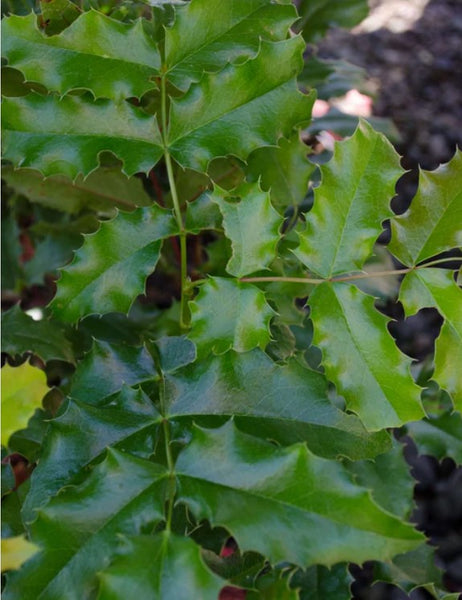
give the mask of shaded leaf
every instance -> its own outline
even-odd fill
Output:
[[[35,321],[21,310],[18,304],[2,314],[2,351],[8,353],[13,357],[22,355],[27,352],[33,353],[46,362],[54,359],[74,363],[75,361],[71,344],[64,334],[63,330],[56,322],[44,319],[39,321]]]
[[[71,24],[81,13],[79,9],[74,3],[69,0],[40,0],[42,26],[48,35],[54,35],[59,33]]]
[[[293,253],[311,270],[324,278],[361,269],[372,252],[374,244],[382,229],[382,221],[392,215],[389,204],[394,192],[394,187],[397,180],[404,172],[399,165],[399,157],[388,140],[382,135],[374,131],[365,121],[361,121],[354,135],[347,140],[336,144],[333,158],[326,164],[321,166],[322,184],[314,190],[315,197],[314,205],[307,218],[307,229],[300,234],[300,245]]]
[[[455,408],[462,411],[462,380],[461,376],[462,354],[462,289],[455,283],[452,271],[433,268],[427,268],[412,271],[405,276],[401,285],[399,298],[403,305],[407,316],[414,314],[424,307],[435,307],[444,319],[443,324],[435,345],[435,369],[433,377],[452,397]]]
[[[45,372],[32,366],[27,362],[18,367],[12,367],[6,363],[1,370],[1,380],[2,388],[1,403],[2,407],[1,444],[7,447],[10,436],[16,431],[25,428],[35,408],[40,408],[42,404],[42,398],[48,391]]]
[[[244,183],[236,189],[227,192],[216,186],[210,197],[212,201],[218,205],[223,217],[223,226],[226,236],[231,240],[232,248],[232,256],[226,267],[227,272],[237,277],[241,277],[263,269],[274,259],[279,238],[279,231],[283,221],[280,216],[271,205],[269,193],[261,190],[258,184],[250,184]]]
[[[451,457],[457,464],[462,464],[462,417],[459,413],[455,412],[451,414],[444,414],[436,418],[425,419],[407,424],[406,429],[416,444],[419,454],[427,454],[435,457],[440,460],[447,456]]]
[[[98,600],[122,600],[135,596],[141,599],[163,600],[167,598],[178,600],[189,600],[193,597],[209,600],[216,600],[224,582],[207,568],[203,562],[200,549],[190,538],[182,537],[164,531],[153,536],[143,536],[124,538],[122,547],[118,549],[118,555],[110,567],[98,575],[100,582]]]
[[[348,567],[344,564],[338,564],[329,569],[323,566],[313,566],[304,571],[299,570],[291,577],[290,582],[291,586],[299,590],[299,594],[298,598],[301,600],[350,600],[351,596],[350,588],[353,578],[349,572]]]
[[[192,316],[193,326],[188,336],[197,346],[199,355],[206,355],[211,351],[218,355],[233,349],[239,352],[246,352],[256,347],[264,348],[270,339],[269,328],[269,321],[275,313],[266,302],[264,293],[255,286],[241,283],[237,280],[217,277],[210,277],[201,287],[197,298],[189,304]]]
[[[187,203],[185,217],[185,227],[188,232],[193,234],[197,234],[204,230],[210,229],[215,230],[221,229],[222,223],[222,216],[216,203],[213,202],[209,193],[202,193],[195,201]]]
[[[326,33],[329,28],[336,27],[352,28],[363,20],[368,14],[369,9],[367,0],[302,0],[299,6],[299,12],[301,20],[297,25],[297,30],[301,30],[305,39],[311,42],[316,41]]]
[[[413,382],[409,369],[411,361],[398,350],[386,327],[387,319],[374,308],[373,298],[361,292],[354,286],[343,283],[322,283],[308,297],[314,328],[314,344],[321,349],[323,356],[322,362],[327,376],[337,387],[338,392],[345,397],[347,407],[358,415],[368,430],[376,430],[400,425],[421,418],[424,414],[420,401],[420,388]]]
[[[419,263],[442,252],[462,245],[462,151],[458,150],[450,162],[442,165],[434,171],[420,171],[419,184],[418,190],[408,210],[402,215],[394,217],[391,222],[392,238],[388,248],[403,264],[411,266]]]
[[[160,57],[155,43],[144,31],[141,19],[132,25],[124,24],[93,10],[84,13],[69,27],[59,35],[48,37],[41,33],[36,24],[36,16],[32,13],[24,17],[12,16],[2,20],[3,54],[8,60],[8,65],[22,71],[27,81],[40,83],[48,89],[63,96],[69,91],[77,88],[90,90],[94,96],[119,100],[130,97],[139,97],[157,85],[150,78],[159,73]],[[42,59],[46,54],[46,62]]]
[[[26,540],[24,536],[18,536],[16,537],[7,538],[1,540],[2,572],[11,569],[17,569],[37,552],[38,547]]]
[[[278,450],[274,445],[241,433],[230,422],[217,430],[195,429],[192,443],[179,455],[176,467],[179,481],[179,501],[186,503],[198,518],[206,518],[214,525],[222,525],[229,529],[242,551],[254,550],[268,557],[271,562],[285,561],[305,565],[317,563],[329,566],[337,562],[349,560],[359,563],[369,559],[389,557],[416,547],[424,537],[409,525],[383,511],[371,499],[365,489],[353,484],[339,463],[315,457],[302,444]],[[266,526],[269,518],[272,524],[270,530]]]

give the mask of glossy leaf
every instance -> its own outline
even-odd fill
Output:
[[[443,324],[435,345],[435,369],[433,377],[452,397],[455,408],[462,411],[462,380],[461,376],[462,354],[462,291],[455,281],[451,271],[433,268],[414,270],[406,275],[401,286],[399,298],[408,316],[417,312],[424,307],[431,307],[436,308],[444,319]]]
[[[353,484],[340,464],[313,456],[302,444],[279,450],[272,444],[241,433],[230,422],[217,430],[196,429],[192,443],[179,456],[176,467],[179,481],[179,500],[186,502],[196,516],[224,526],[229,529],[242,551],[254,550],[268,557],[271,562],[287,561],[297,564],[307,565],[317,563],[329,566],[337,562],[351,560],[358,563],[375,558],[382,558],[414,548],[419,544],[423,536],[408,525],[380,509],[372,500],[365,489]],[[261,534],[261,527],[271,518],[272,527]]]
[[[286,38],[290,26],[297,17],[293,6],[277,4],[269,0],[240,0],[231,3],[226,0],[211,0],[204,2],[195,0],[177,8],[173,27],[167,28],[165,36],[167,76],[172,83],[184,91],[191,83],[199,81],[204,73],[216,72],[231,62],[242,62],[258,53],[261,38],[274,41]]]
[[[22,514],[25,522],[33,521],[37,510],[59,491],[61,487],[71,482],[75,476],[95,459],[102,456],[108,447],[114,447],[124,451],[128,450],[135,455],[148,458],[152,453],[156,436],[156,425],[159,421],[159,415],[153,404],[142,391],[124,387],[117,395],[110,397],[111,402],[98,406],[72,399],[68,400],[56,418],[50,421],[49,428],[40,460],[31,478],[31,487],[24,504]]]
[[[223,226],[226,236],[231,240],[232,248],[232,256],[226,267],[227,272],[237,277],[241,277],[263,269],[275,258],[277,245],[279,240],[279,231],[282,225],[282,220],[280,216],[271,205],[269,193],[261,190],[258,184],[243,184],[238,188],[227,192],[216,186],[213,192],[210,196],[212,201],[217,204],[223,216]]]
[[[462,464],[462,416],[457,412],[450,414],[444,414],[436,418],[425,419],[409,423],[406,427],[407,431],[414,441],[420,454],[426,454],[431,455],[440,460],[447,456],[452,458],[458,464]]]
[[[18,569],[21,565],[35,554],[38,550],[38,547],[26,540],[24,536],[19,536],[15,537],[7,538],[1,540],[2,572],[12,569]]]
[[[49,90],[63,95],[76,88],[91,90],[94,96],[120,100],[130,97],[139,97],[156,85],[151,78],[159,73],[160,57],[156,45],[144,31],[142,21],[138,20],[134,25],[128,25],[109,18],[93,9],[84,13],[69,27],[59,35],[48,37],[41,33],[36,24],[36,16],[32,13],[24,17],[12,16],[2,21],[2,36],[4,40],[2,51],[10,66],[20,70],[28,81],[40,83]],[[46,54],[46,62],[42,59]]]
[[[419,184],[418,190],[407,212],[394,218],[391,223],[392,233],[392,239],[388,247],[391,253],[399,259],[404,265],[415,265],[426,259],[453,248],[462,246],[462,151],[458,150],[450,162],[441,166],[434,171],[420,171]]]
[[[2,351],[8,353],[11,357],[21,356],[27,352],[34,354],[46,362],[50,360],[61,360],[73,363],[75,362],[73,351],[71,344],[64,334],[63,330],[56,322],[46,319],[35,321],[20,309],[18,304],[2,314]]]
[[[1,370],[1,381],[2,387],[1,404],[2,408],[1,441],[2,445],[7,446],[10,436],[16,431],[25,428],[35,409],[42,407],[42,398],[48,391],[45,372],[32,366],[27,362],[18,367],[12,367],[6,363]]]
[[[291,586],[299,590],[299,594],[298,598],[301,600],[350,600],[351,596],[350,588],[353,578],[349,572],[348,567],[344,564],[338,564],[329,569],[322,566],[315,566],[311,567],[305,571],[297,571],[290,580]]]
[[[176,229],[173,218],[170,212],[154,205],[149,208],[139,209],[131,213],[120,213],[111,221],[102,223],[100,228],[96,233],[85,236],[84,244],[76,253],[71,265],[62,269],[57,293],[50,306],[55,314],[62,320],[71,322],[90,314],[100,314],[110,312],[118,312],[127,313],[135,298],[144,291],[146,277],[154,270],[159,258],[162,239],[171,235]]]
[[[171,419],[196,420],[205,416],[210,423],[214,419],[233,416],[237,426],[244,431],[256,436],[274,440],[286,445],[302,441],[306,442],[311,451],[327,458],[334,458],[340,455],[347,456],[354,460],[361,458],[372,458],[389,449],[390,439],[386,432],[367,433],[359,420],[354,415],[347,415],[333,405],[327,398],[327,386],[323,376],[300,365],[294,360],[283,366],[275,364],[261,350],[255,350],[245,355],[230,352],[218,357],[208,357],[166,377],[168,413]]]
[[[302,31],[304,36],[307,41],[312,42],[317,40],[324,35],[330,27],[339,27],[352,28],[366,18],[369,9],[367,0],[302,0],[299,7],[299,13],[301,17],[301,21],[297,24],[297,29]]]
[[[37,520],[31,525],[31,540],[42,547],[42,551],[26,563],[20,571],[11,574],[3,594],[4,600],[16,600],[20,598],[65,598],[71,600],[80,600],[95,593],[97,586],[96,574],[107,567],[114,552],[120,534],[139,534],[143,527],[154,527],[162,518],[164,468],[146,460],[135,458],[115,450],[109,450],[107,458],[93,470],[88,478],[81,485],[67,487],[38,512]]]
[[[214,277],[207,280],[202,286],[196,299],[190,303],[193,325],[188,337],[197,345],[199,354],[206,355],[211,351],[217,354],[222,354],[232,349],[238,352],[246,352],[256,347],[264,348],[270,339],[269,324],[274,312],[267,303],[263,292],[251,284],[244,284],[234,279]]]
[[[205,172],[211,159],[215,157],[233,155],[244,159],[259,146],[276,145],[281,136],[290,136],[293,126],[310,120],[311,110],[315,95],[304,96],[296,90],[295,77],[302,65],[302,54],[304,45],[297,36],[287,40],[273,43],[262,41],[260,51],[256,57],[238,66],[231,65],[216,74],[206,75],[181,98],[172,100],[168,138],[168,146],[173,157],[181,166]],[[274,70],[274,63],[280,66]]]
[[[98,575],[100,582],[98,600],[124,600],[129,597],[157,600],[171,598],[177,600],[189,600],[193,597],[209,600],[216,600],[224,582],[206,567],[201,557],[200,549],[190,538],[182,537],[164,531],[153,536],[140,536],[123,539],[123,545],[118,551],[118,556],[110,567]]]
[[[347,407],[358,415],[368,430],[378,430],[387,427],[395,427],[424,416],[420,400],[420,388],[414,384],[409,369],[411,361],[400,352],[386,328],[387,319],[374,308],[373,298],[361,292],[354,286],[343,283],[324,283],[316,287],[309,298],[309,302],[314,329],[313,343],[321,349],[323,356],[322,362],[327,376],[337,387],[338,392],[345,397]]]
[[[381,232],[383,220],[392,215],[389,205],[397,179],[404,173],[399,164],[399,157],[386,138],[372,129],[365,121],[361,121],[354,135],[347,140],[336,144],[333,158],[326,164],[321,167],[322,183],[315,190],[314,205],[307,218],[306,230],[300,234],[300,246],[294,252],[306,267],[324,278],[361,269],[372,252],[375,241]]]
[[[30,167],[40,170],[45,176],[60,174],[74,178],[80,173],[86,175],[97,168],[99,153],[109,150],[124,162],[123,172],[129,175],[142,171],[147,172],[155,165],[162,155],[160,135],[155,120],[138,108],[126,103],[115,104],[107,100],[92,101],[80,96],[66,96],[60,99],[55,96],[42,96],[34,93],[22,98],[6,98],[3,105],[4,157],[12,161],[15,166]]]

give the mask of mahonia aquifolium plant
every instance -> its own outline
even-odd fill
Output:
[[[15,216],[25,201],[37,220],[32,232],[38,238],[33,259],[9,273],[9,290],[43,282],[43,274],[61,267],[55,296],[36,322],[16,304],[4,313],[4,425],[2,440],[6,455],[17,452],[36,465],[30,478],[18,487],[5,463],[4,505],[7,566],[4,600],[217,599],[225,585],[247,590],[246,598],[350,599],[349,563],[378,562],[380,577],[408,589],[422,584],[436,598],[456,598],[440,590],[440,573],[433,567],[415,572],[408,565],[432,564],[432,550],[411,522],[413,481],[391,428],[404,427],[420,449],[460,458],[462,391],[462,294],[446,253],[462,245],[462,153],[433,172],[421,171],[419,188],[408,211],[396,217],[389,206],[403,169],[391,143],[364,120],[317,170],[299,133],[309,125],[316,92],[296,83],[303,69],[306,41],[317,40],[331,22],[352,26],[365,16],[366,1],[348,2],[349,10],[320,0],[299,2],[301,20],[291,2],[272,0],[194,0],[183,2],[73,4],[67,0],[44,1],[41,13],[10,14],[3,19],[3,52],[6,60],[3,113],[4,175],[13,208],[5,217],[11,251],[17,248]],[[407,317],[432,306],[444,320],[435,348],[433,373],[411,375],[411,360],[399,350],[376,303],[381,281],[391,282]],[[422,402],[432,388],[451,405],[446,412],[433,416]],[[386,220],[391,222],[391,240],[386,248],[376,243]],[[311,210],[305,197],[318,176]],[[139,295],[157,298],[150,307]]]

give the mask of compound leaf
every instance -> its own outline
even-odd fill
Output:
[[[222,354],[233,348],[236,352],[246,352],[256,347],[264,348],[270,340],[269,322],[275,313],[267,303],[263,292],[253,285],[241,283],[237,280],[217,277],[210,277],[202,286],[196,299],[189,303],[192,315],[193,327],[188,337],[197,345],[198,353],[203,356],[211,351],[217,354]]]
[[[409,371],[410,361],[397,348],[386,327],[387,319],[374,308],[373,298],[360,291],[353,285],[342,283],[322,283],[312,292],[309,299],[314,330],[313,343],[321,349],[323,356],[322,362],[327,376],[337,387],[338,392],[344,396],[348,408],[358,415],[368,430],[378,430],[387,427],[395,427],[423,417],[424,413],[420,401],[420,389],[413,381]]]
[[[282,224],[282,218],[271,205],[269,193],[261,190],[258,184],[251,184],[245,183],[235,189],[228,192],[216,186],[210,197],[213,202],[217,204],[223,216],[223,226],[226,236],[231,240],[232,248],[232,256],[226,267],[227,272],[237,277],[241,277],[266,268],[275,257],[276,249],[279,239],[279,231]]]
[[[387,249],[404,264],[411,266],[442,252],[462,245],[462,151],[458,150],[450,162],[442,165],[434,171],[421,171],[418,190],[409,209],[403,215],[397,216],[391,221],[392,239]]]
[[[32,13],[24,17],[13,15],[2,21],[3,53],[8,60],[8,65],[22,71],[27,81],[41,84],[51,91],[56,92],[63,96],[72,89],[89,89],[96,98],[102,97],[120,100],[131,97],[139,97],[156,85],[151,78],[159,73],[160,57],[155,43],[144,31],[141,19],[131,26],[112,19],[94,10],[84,13],[69,27],[59,35],[47,37],[37,27],[36,16]]]
[[[266,556],[271,562],[288,561],[299,565],[321,564],[329,566],[338,562],[350,560],[359,563],[371,559],[389,557],[416,547],[424,537],[409,525],[385,512],[374,503],[366,490],[352,483],[343,467],[339,463],[314,456],[302,444],[280,449],[270,443],[239,432],[229,421],[221,429],[209,430],[196,428],[191,444],[180,454],[176,467],[179,483],[179,501],[186,503],[197,518],[207,518],[212,524],[225,526],[237,541],[241,551],[254,550]],[[272,528],[266,528],[267,520],[271,518]]]
[[[399,157],[388,140],[381,134],[374,131],[366,121],[361,121],[354,135],[347,140],[336,144],[333,158],[326,164],[321,167],[322,181],[321,185],[315,189],[314,205],[307,218],[306,230],[300,234],[300,246],[293,252],[309,269],[325,278],[343,273],[361,269],[372,252],[374,244],[382,229],[381,222],[392,214],[389,204],[394,192],[394,187],[397,180],[404,172],[399,165]]]
[[[160,255],[162,239],[173,234],[176,228],[174,220],[170,212],[154,205],[149,208],[140,208],[131,213],[120,213],[111,221],[102,223],[100,229],[93,234],[86,235],[84,243],[76,252],[72,264],[62,269],[57,293],[50,306],[55,314],[62,320],[73,322],[87,315],[114,312],[127,313],[135,298],[143,292],[146,278],[154,270]]]
[[[433,377],[452,397],[455,408],[462,411],[462,380],[461,376],[462,354],[462,289],[454,282],[453,272],[440,269],[426,268],[413,271],[406,275],[401,285],[399,298],[402,303],[407,315],[414,314],[423,308],[428,307],[436,308],[444,319],[443,324],[435,345],[435,369]]]

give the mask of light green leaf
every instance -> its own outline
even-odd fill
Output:
[[[152,202],[143,188],[142,181],[136,177],[128,178],[117,169],[100,167],[94,171],[85,179],[80,174],[74,182],[69,178],[61,175],[52,176],[45,179],[39,172],[29,169],[14,169],[7,166],[2,169],[2,178],[16,191],[24,195],[31,201],[53,209],[74,214],[78,213],[85,208],[90,208],[94,210],[109,210],[115,207],[125,210],[131,210],[137,206],[149,206]]]
[[[1,540],[1,551],[2,563],[1,568],[2,572],[11,569],[17,569],[25,562],[35,554],[38,550],[37,546],[36,546],[25,539],[23,535],[15,537],[7,538]]]
[[[48,392],[46,376],[42,370],[32,366],[27,362],[18,367],[12,367],[6,363],[1,370],[1,383],[2,387],[1,402],[2,411],[1,434],[1,444],[7,447],[10,436],[16,431],[25,428],[35,409],[41,408],[43,396]]]
[[[253,550],[261,553],[273,563],[285,561],[303,565],[322,564],[328,566],[346,560],[361,563],[366,560],[381,559],[415,548],[424,537],[409,525],[385,512],[374,503],[365,489],[353,484],[340,464],[314,456],[302,444],[279,450],[272,444],[241,433],[229,422],[218,430],[207,430],[196,428],[192,442],[179,456],[176,467],[179,483],[179,501],[186,503],[198,519],[206,518],[214,525],[226,526],[242,551]],[[271,521],[271,528],[265,526]]]
[[[177,228],[170,212],[154,204],[151,208],[138,209],[131,213],[119,213],[116,218],[108,222],[103,222],[99,230],[93,234],[86,235],[83,246],[76,251],[72,265],[62,268],[57,293],[50,306],[56,316],[62,320],[71,322],[90,314],[99,314],[111,312],[127,312],[137,296],[143,292],[147,276],[152,273],[159,259],[162,239],[173,234]]]
[[[71,24],[81,13],[81,11],[78,6],[69,0],[40,0],[41,14],[40,21],[47,35],[54,35],[59,33]]]
[[[420,388],[413,382],[409,369],[411,361],[398,350],[386,327],[387,319],[374,308],[373,298],[361,292],[354,286],[343,283],[322,283],[308,297],[314,328],[314,344],[321,349],[323,356],[322,362],[327,376],[337,387],[338,392],[345,397],[348,409],[358,414],[368,430],[378,430],[387,427],[395,427],[423,417],[424,413],[420,401]]]
[[[295,77],[302,67],[302,54],[304,45],[300,38],[295,37],[279,42],[262,42],[260,51],[256,57],[239,66],[230,65],[216,74],[206,75],[181,98],[172,100],[168,144],[172,156],[181,166],[205,172],[211,158],[232,155],[245,159],[252,151],[261,146],[276,145],[281,136],[289,136],[294,126],[302,122],[309,121],[315,93],[305,96],[297,91]]]
[[[425,419],[410,423],[406,427],[407,431],[414,441],[420,454],[428,454],[433,456],[440,460],[447,456],[451,457],[457,464],[462,464],[462,417],[460,413],[456,412],[450,414],[444,414],[436,418]]]
[[[231,62],[242,61],[255,55],[258,51],[261,39],[277,41],[287,37],[289,28],[297,16],[293,6],[277,4],[269,0],[240,0],[236,2],[225,0],[209,0],[205,2],[193,0],[184,6],[177,7],[174,25],[166,30],[165,38],[167,75],[170,81],[182,90],[186,90],[192,82],[200,81],[203,73],[216,72]]]
[[[44,175],[62,174],[74,178],[80,173],[86,175],[97,168],[99,154],[104,151],[110,151],[124,162],[123,172],[129,176],[141,171],[147,172],[155,165],[162,155],[160,134],[155,119],[138,108],[125,102],[118,104],[105,100],[91,101],[81,96],[66,96],[60,99],[55,96],[43,96],[33,93],[21,98],[6,98],[3,105],[4,157],[12,161],[15,166],[30,167],[40,170]]]
[[[163,509],[165,472],[163,467],[146,460],[136,458],[114,450],[109,450],[105,461],[97,466],[82,484],[65,488],[41,510],[30,528],[32,542],[42,547],[42,551],[26,563],[21,570],[11,574],[3,595],[5,600],[32,598],[39,600],[62,598],[69,600],[79,600],[93,596],[97,587],[96,574],[108,566],[115,549],[120,533],[127,535],[141,533],[143,528],[152,528],[162,519]]]
[[[328,29],[332,27],[337,27],[352,28],[363,20],[368,14],[369,9],[367,0],[302,0],[299,6],[299,13],[301,17],[301,21],[297,24],[297,30],[301,30],[306,40],[310,42],[313,42],[324,36]]]
[[[347,140],[336,144],[333,158],[326,164],[321,167],[322,183],[315,190],[314,206],[308,215],[306,230],[300,234],[300,246],[293,253],[311,270],[324,278],[361,269],[372,252],[374,244],[382,229],[382,221],[393,214],[389,206],[397,179],[404,173],[399,164],[399,157],[388,140],[381,134],[377,133],[365,121],[361,121],[354,135]]]
[[[25,17],[12,16],[2,21],[3,55],[7,58],[9,66],[20,70],[28,81],[40,83],[48,89],[63,96],[71,90],[78,88],[90,90],[97,99],[101,97],[120,100],[130,97],[140,97],[148,90],[157,86],[151,78],[159,73],[160,57],[155,43],[144,31],[142,21],[138,20],[134,25],[125,24],[107,17],[101,13],[92,10],[84,13],[69,27],[59,35],[48,37],[41,33],[36,24],[36,16],[32,13]]]
[[[279,212],[284,213],[289,206],[298,206],[303,200],[308,190],[308,180],[315,169],[314,165],[308,162],[307,157],[309,149],[301,140],[298,132],[288,139],[282,138],[277,148],[269,147],[257,149],[249,156],[247,169],[249,180],[256,181],[261,177],[261,187],[265,190],[269,190],[272,203]]]
[[[346,414],[337,408],[328,400],[326,380],[323,376],[292,361],[283,366],[275,364],[261,351],[256,349],[244,355],[231,351],[219,357],[211,356],[165,377],[168,405],[167,411],[171,419],[200,420],[201,415],[209,422],[222,422],[224,418],[233,416],[236,424],[241,430],[256,436],[277,441],[282,444],[287,445],[302,441],[306,442],[311,451],[326,458],[335,458],[340,455],[356,460],[362,458],[372,458],[390,448],[390,438],[386,432],[368,433],[356,416]]]
[[[271,205],[269,193],[261,190],[258,184],[251,184],[245,183],[237,188],[228,192],[216,186],[210,196],[211,200],[217,204],[223,216],[223,225],[226,236],[231,240],[232,248],[232,256],[226,267],[227,272],[237,277],[241,277],[266,268],[275,257],[277,244],[280,236],[279,231],[282,225],[282,218]]]
[[[275,313],[267,303],[263,292],[253,285],[241,283],[237,280],[215,277],[207,280],[201,287],[197,298],[189,304],[192,316],[192,329],[188,336],[197,346],[199,355],[205,356],[211,351],[217,354],[222,354],[233,348],[236,352],[246,352],[256,347],[264,348],[270,340],[269,322]]]
[[[151,356],[144,347],[135,348],[124,345],[109,344],[105,342],[95,341],[92,350],[86,354],[83,360],[79,362],[72,380],[71,397],[96,406],[103,404],[106,397],[119,391],[124,384],[132,386],[155,377],[156,372],[153,360]]]
[[[455,283],[452,271],[433,268],[426,268],[413,271],[406,275],[401,285],[399,298],[403,305],[406,315],[414,314],[424,307],[431,307],[436,308],[444,319],[443,324],[435,345],[435,370],[432,378],[451,395],[456,409],[462,411],[462,379],[461,375],[462,355],[462,289]]]
[[[123,547],[118,549],[117,557],[110,567],[98,575],[100,582],[98,600],[125,600],[131,597],[154,600],[164,600],[168,598],[176,600],[190,600],[195,597],[204,600],[216,600],[225,582],[208,570],[203,562],[199,548],[190,538],[180,537],[165,531],[152,536],[141,536],[122,539]]]
[[[408,211],[401,215],[391,220],[392,239],[388,247],[391,253],[399,259],[404,265],[415,265],[426,259],[453,248],[462,246],[462,151],[458,150],[450,162],[442,165],[434,171],[420,171],[419,187]]]
[[[71,344],[64,334],[58,323],[46,319],[35,321],[21,310],[18,304],[2,314],[2,352],[7,352],[11,357],[21,356],[27,352],[33,353],[46,362],[54,359],[74,363],[75,361]]]

